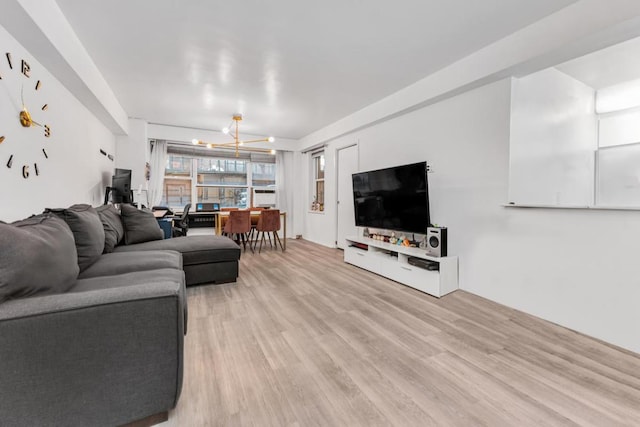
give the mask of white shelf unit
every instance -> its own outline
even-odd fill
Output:
[[[458,289],[458,258],[454,256],[438,257],[428,256],[425,249],[421,248],[400,246],[364,237],[346,237],[347,244],[344,253],[344,261],[348,263],[380,275],[400,283],[437,297],[441,297]],[[408,263],[409,256],[432,261],[439,263],[439,270],[428,270]],[[366,249],[355,247],[354,243],[367,245]]]

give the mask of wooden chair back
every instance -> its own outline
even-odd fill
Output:
[[[280,230],[281,226],[280,215],[280,211],[277,209],[269,209],[261,211],[258,221],[256,225],[256,230],[264,232],[271,232]]]
[[[232,210],[234,211],[230,211],[226,223],[224,227],[224,232],[228,234],[237,234],[246,233],[250,232],[251,228],[250,211]]]

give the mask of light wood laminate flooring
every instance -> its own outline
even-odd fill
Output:
[[[299,240],[289,240],[288,251],[263,250],[261,254],[242,253],[238,283],[188,287],[189,327],[185,342],[184,387],[177,407],[171,414],[166,426],[510,426],[640,426],[640,356],[462,291],[438,299],[342,262],[342,252]]]

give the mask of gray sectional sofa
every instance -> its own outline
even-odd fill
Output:
[[[12,224],[0,223],[0,426],[115,426],[142,420],[151,420],[154,415],[165,413],[177,404],[182,384],[183,341],[187,326],[186,284],[233,282],[237,278],[240,247],[226,237],[200,236],[155,240],[153,224],[145,213],[123,206],[121,215],[111,206],[95,209],[87,205],[76,205],[67,209],[53,210]]]

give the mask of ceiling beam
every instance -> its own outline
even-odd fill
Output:
[[[110,130],[117,135],[128,134],[128,120],[127,115],[109,86],[54,0],[4,0],[0,17],[0,24],[87,108]]]
[[[302,138],[300,150],[327,142],[339,137],[441,101],[464,92],[508,77],[525,75],[634,37],[640,36],[640,2],[636,0],[617,0],[613,2],[604,2],[600,0],[580,0],[563,9],[496,42],[432,74],[405,88]]]

